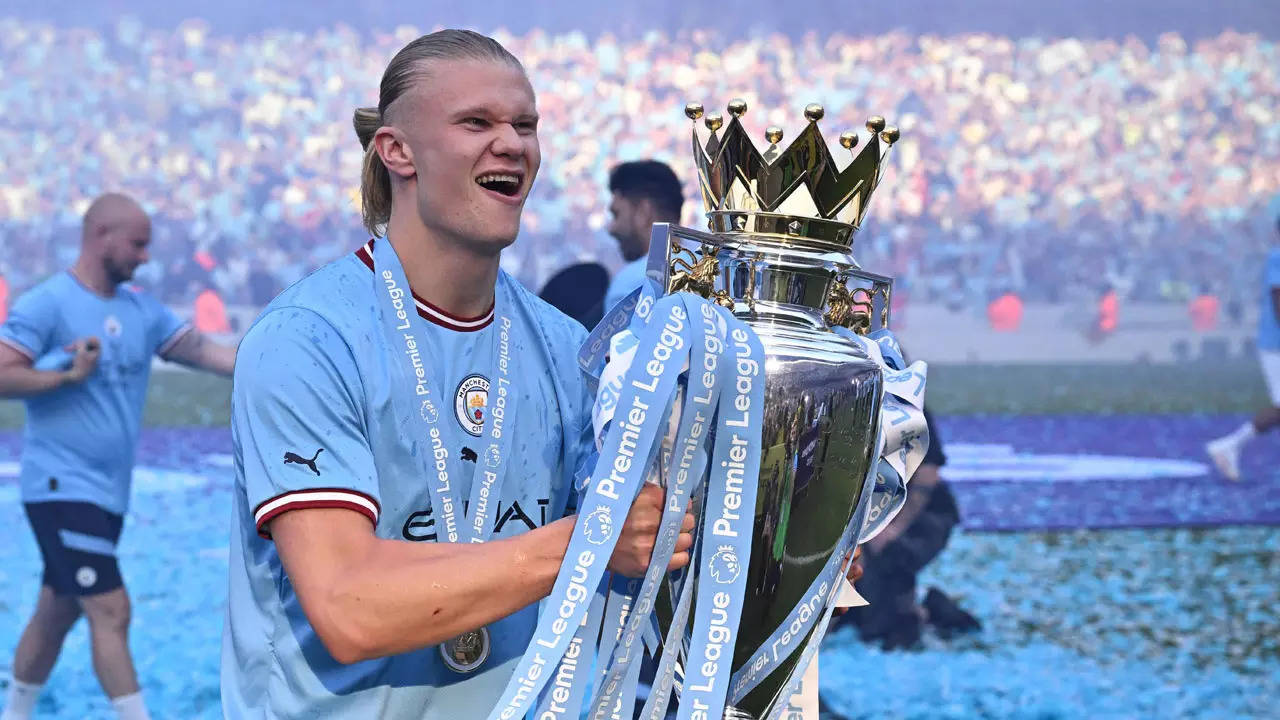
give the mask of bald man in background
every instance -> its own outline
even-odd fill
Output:
[[[148,258],[150,219],[138,204],[124,195],[108,194],[95,200],[84,215],[81,250],[75,265],[32,288],[18,299],[0,330],[0,397],[24,400],[26,412],[20,480],[22,500],[43,559],[44,571],[35,613],[22,634],[13,661],[13,678],[1,720],[27,720],[68,632],[82,612],[88,619],[94,669],[119,718],[148,718],[127,642],[131,607],[116,558],[116,546],[128,505],[133,463],[153,354],[191,367],[230,376],[236,348],[212,342],[143,291],[125,284]]]

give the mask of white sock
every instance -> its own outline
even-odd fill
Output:
[[[0,714],[0,720],[28,720],[32,717],[32,713],[43,685],[25,683],[14,678],[11,682],[3,714]]]
[[[140,691],[129,695],[121,696],[111,699],[111,703],[120,720],[151,720]]]
[[[1247,442],[1254,437],[1257,433],[1252,421],[1247,421],[1238,428],[1224,438],[1237,448],[1241,447]]]

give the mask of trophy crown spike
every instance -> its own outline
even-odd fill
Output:
[[[691,102],[686,104],[685,109],[685,115],[691,120],[695,121],[701,118],[704,112],[704,108],[702,104],[697,102]]]
[[[817,124],[826,115],[823,106],[814,102],[803,108],[808,124],[786,148],[779,145],[785,135],[779,126],[768,126],[763,134],[769,145],[762,152],[751,139],[741,121],[748,107],[742,98],[729,101],[727,123],[720,114],[708,114],[702,119],[713,135],[704,142],[694,126],[694,155],[711,231],[765,236],[788,243],[817,243],[832,250],[848,250],[865,215],[870,198],[879,183],[884,155],[901,134],[881,116],[872,116],[865,122],[871,138],[844,168],[838,167]],[[840,146],[853,152],[859,144],[859,134],[848,130],[839,136]],[[685,115],[695,119],[701,103],[688,103]]]

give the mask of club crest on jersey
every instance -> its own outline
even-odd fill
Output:
[[[103,328],[105,335],[112,337],[118,337],[121,335],[123,328],[119,319],[113,315],[108,315],[104,321]]]
[[[483,431],[490,381],[482,375],[472,374],[463,379],[460,383],[455,394],[455,414],[458,421],[464,430],[474,436],[480,436]]]

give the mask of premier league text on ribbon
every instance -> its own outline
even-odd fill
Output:
[[[733,523],[741,519],[741,505],[747,449],[750,440],[734,432],[728,461],[721,464],[726,468],[726,492],[724,506],[718,509],[719,515],[712,521],[711,530],[713,535],[721,537],[737,537],[738,533],[733,528]],[[755,378],[759,375],[759,362],[752,357],[747,332],[741,328],[734,328],[731,333],[735,351],[737,373],[733,409],[737,414],[727,418],[723,423],[728,427],[745,429],[750,426],[751,400],[750,395]]]
[[[404,300],[407,293],[398,284],[391,270],[383,269],[381,274],[397,320],[396,330],[401,332],[406,354],[409,358],[415,379],[415,395],[428,396],[425,402],[431,402],[429,390],[426,383],[426,371],[423,365],[418,344],[411,330],[412,324]],[[443,521],[443,535],[450,542],[457,542],[459,537],[455,511],[453,504],[447,463],[449,454],[438,429],[433,424],[428,433],[440,496],[442,500],[441,517]]]
[[[410,358],[416,379],[416,394],[420,396],[428,395],[429,391],[425,384],[426,372],[423,366],[419,349],[413,334],[409,332],[411,325],[408,313],[405,309],[404,298],[406,294],[405,290],[399,287],[391,271],[384,269],[381,273],[397,319],[401,322],[395,329],[402,331],[406,349],[406,353]]]
[[[618,433],[607,474],[592,486],[582,506],[584,510],[598,504],[600,510],[592,510],[580,518],[570,548],[570,557],[583,540],[611,551],[616,539],[612,509],[625,516],[627,505],[635,495],[628,486],[641,481],[644,468],[634,460],[642,438],[655,432],[659,415],[649,415],[649,408],[666,403],[667,397],[658,397],[660,385],[665,394],[672,389],[679,365],[668,366],[669,359],[684,360],[679,351],[686,346],[683,334],[688,317],[680,300],[672,300],[649,359],[643,367],[649,379],[631,378],[631,402],[626,418],[616,418]],[[493,717],[510,720],[523,714],[533,698],[547,682],[543,677],[548,660],[538,649],[547,649],[551,662],[558,663],[565,650],[565,636],[591,592],[587,585],[593,574],[598,578],[603,570],[595,567],[598,558],[592,550],[579,550],[564,586],[553,589],[553,597],[559,597],[559,603],[553,602],[557,616],[547,625],[543,625],[549,616],[544,612],[530,650],[525,656]],[[594,541],[591,535],[592,513],[603,511],[595,520],[602,524]]]
[[[678,305],[672,308],[650,358],[644,366],[649,381],[631,380],[636,392],[632,406],[625,417],[619,420],[623,429],[622,439],[618,453],[615,457],[608,476],[600,479],[596,486],[597,493],[614,500],[620,499],[618,492],[626,482],[623,476],[630,468],[635,458],[640,430],[639,426],[643,424],[651,403],[644,402],[641,398],[650,398],[658,387],[659,379],[663,374],[672,355],[684,347],[685,342],[682,334],[688,317],[683,308]]]
[[[499,326],[498,359],[497,365],[499,370],[492,408],[487,411],[485,420],[489,431],[491,440],[484,460],[485,467],[472,517],[471,543],[484,543],[484,529],[488,521],[489,498],[498,475],[492,468],[499,463],[502,451],[502,431],[505,417],[510,384],[509,373],[510,334],[511,322],[509,317],[503,316]]]

